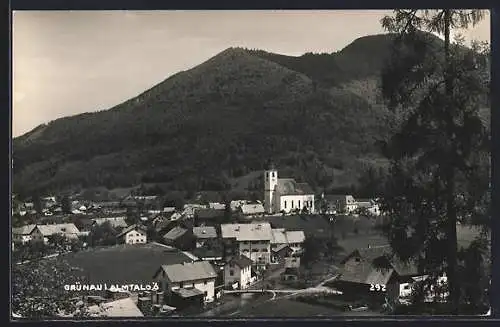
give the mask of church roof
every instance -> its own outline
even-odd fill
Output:
[[[293,179],[287,179],[279,178],[278,181],[276,188],[280,195],[310,195],[314,194],[314,193],[311,187],[306,183],[298,183]]]

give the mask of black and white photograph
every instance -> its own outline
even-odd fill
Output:
[[[490,11],[481,9],[398,9],[390,10],[208,10],[12,11],[11,85],[12,96],[10,320],[172,319],[299,318],[441,316],[491,316],[491,196]]]

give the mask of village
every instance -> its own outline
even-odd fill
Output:
[[[157,195],[125,195],[120,201],[91,201],[77,194],[59,203],[54,195],[42,198],[42,206],[36,211],[34,202],[22,202],[12,213],[30,223],[12,229],[13,264],[22,265],[35,260],[57,260],[63,258],[82,271],[90,285],[151,285],[155,286],[104,289],[94,286],[81,294],[81,302],[91,317],[195,316],[271,315],[271,312],[255,313],[271,301],[277,313],[279,303],[301,302],[302,306],[314,308],[312,315],[360,313],[381,314],[395,305],[409,300],[413,283],[426,278],[414,265],[402,262],[393,255],[390,247],[377,229],[385,219],[375,199],[356,199],[351,195],[314,194],[307,183],[298,183],[292,178],[278,178],[278,171],[274,167],[264,172],[263,200],[234,199],[215,203],[202,199],[179,206],[164,207]],[[444,275],[439,283],[447,281]]]

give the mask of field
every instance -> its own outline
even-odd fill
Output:
[[[133,283],[144,284],[151,282],[154,274],[163,264],[173,264],[193,261],[180,251],[175,249],[170,249],[155,243],[141,245],[121,245],[67,254],[53,259],[56,260],[66,259],[73,266],[82,269],[82,273],[88,278],[90,283],[102,283],[125,284]]]
[[[321,316],[325,317],[343,315],[342,311],[331,308],[303,303],[287,299],[280,299],[269,303],[269,302],[254,306],[249,306],[232,317],[270,317],[268,318],[277,317],[321,317]]]

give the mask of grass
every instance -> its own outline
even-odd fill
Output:
[[[309,304],[287,299],[280,299],[269,303],[265,303],[251,307],[247,307],[239,313],[236,317],[306,317],[335,316],[343,314],[343,312],[339,310],[331,308]]]
[[[123,284],[134,283],[143,284],[151,282],[154,274],[161,265],[166,264],[173,264],[185,262],[191,262],[192,260],[180,251],[175,249],[172,250],[158,244],[152,243],[141,245],[120,245],[67,254],[54,259],[56,260],[65,259],[74,267],[82,268],[82,273],[88,278],[90,283],[104,283]]]

